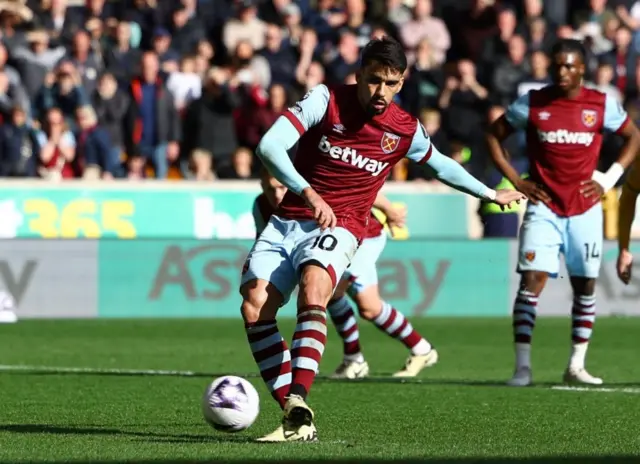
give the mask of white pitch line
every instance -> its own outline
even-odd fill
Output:
[[[623,388],[601,387],[586,387],[564,386],[552,386],[551,388],[552,390],[563,391],[588,392],[620,393],[640,394],[640,388],[631,388],[627,387]]]
[[[30,372],[53,373],[80,373],[103,374],[138,375],[163,376],[176,376],[189,377],[203,375],[197,372],[193,371],[161,370],[145,369],[98,368],[84,367],[62,367],[34,365],[0,365],[0,372]]]

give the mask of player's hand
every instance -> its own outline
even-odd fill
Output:
[[[324,201],[320,195],[311,188],[309,187],[303,190],[301,196],[312,211],[314,219],[317,221],[321,229],[324,230],[328,228],[332,230],[337,226],[337,219],[331,207]]]
[[[515,186],[518,191],[524,194],[529,201],[536,205],[541,201],[544,203],[548,203],[551,199],[547,192],[544,190],[543,186],[532,181],[523,179],[518,182]]]
[[[586,198],[590,198],[599,199],[605,194],[604,189],[601,184],[594,180],[590,179],[582,182],[581,184],[580,193]]]
[[[384,212],[386,216],[386,222],[393,237],[394,233],[395,228],[402,228],[405,226],[407,214],[407,208],[401,205],[393,205],[389,210]]]
[[[526,199],[525,195],[519,191],[507,189],[501,189],[496,191],[496,198],[493,202],[501,206],[501,209],[504,210],[505,208],[510,209],[513,202],[519,204],[521,201]]]
[[[619,254],[617,261],[617,273],[620,280],[626,285],[629,283],[632,275],[632,267],[633,255],[627,250],[622,250]]]

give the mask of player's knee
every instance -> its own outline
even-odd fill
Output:
[[[548,274],[546,272],[532,271],[527,271],[522,274],[520,289],[538,295],[542,292],[548,278]]]
[[[312,264],[308,264],[302,269],[300,283],[300,288],[298,300],[299,306],[326,306],[332,295],[334,284],[333,279],[328,271],[324,268],[318,265]]]
[[[354,295],[354,300],[357,306],[360,316],[364,319],[371,321],[377,318],[380,314],[382,310],[382,301],[377,293],[377,289],[370,287]]]

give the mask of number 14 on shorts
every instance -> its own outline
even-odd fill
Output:
[[[596,259],[600,258],[600,251],[597,243],[593,242],[595,243],[584,243],[585,256],[585,260],[588,261],[591,259]]]

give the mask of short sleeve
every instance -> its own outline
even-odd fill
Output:
[[[523,95],[513,102],[507,109],[505,113],[505,117],[508,123],[515,129],[524,129],[527,127],[529,116],[529,92],[528,94]]]
[[[424,126],[417,120],[416,131],[412,140],[411,145],[406,155],[407,158],[419,164],[424,164],[430,157],[432,152],[432,148],[431,140]]]
[[[622,129],[626,124],[629,118],[626,112],[619,101],[609,95],[606,95],[604,118],[604,129],[612,132],[616,132]]]
[[[308,130],[322,121],[327,110],[330,96],[328,88],[323,83],[311,89],[300,101],[299,101],[292,107],[287,110],[284,115],[294,126],[300,135],[304,134]]]

